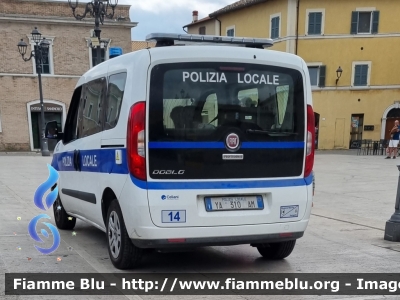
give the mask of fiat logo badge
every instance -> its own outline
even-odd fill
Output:
[[[239,136],[237,134],[231,133],[226,138],[226,145],[228,149],[232,150],[236,150],[239,146]]]

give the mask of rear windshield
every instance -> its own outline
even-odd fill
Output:
[[[305,121],[303,78],[299,71],[291,69],[265,65],[213,63],[193,63],[163,64],[155,66],[151,72],[149,111],[149,124],[150,174],[152,178],[224,178],[273,177],[278,176],[280,172],[253,171],[243,170],[235,175],[226,173],[227,166],[248,164],[249,167],[257,167],[257,164],[268,162],[273,151],[281,153],[290,162],[297,160],[298,164],[290,166],[291,172],[286,172],[285,176],[301,175],[304,147],[300,147],[304,141]],[[220,168],[212,174],[204,171],[205,159],[211,155],[220,160]],[[234,150],[226,147],[226,137],[232,133],[239,137],[240,147]],[[236,160],[222,159],[222,153],[232,153],[243,154],[244,158]],[[190,166],[195,162],[204,166],[196,171]],[[176,171],[178,166],[182,174],[164,174],[164,171]],[[169,156],[169,160],[161,158],[156,158],[160,156]],[[201,151],[208,154],[200,155]],[[157,171],[152,175],[152,169]]]

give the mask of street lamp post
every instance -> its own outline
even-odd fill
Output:
[[[385,229],[384,240],[386,240],[394,242],[400,242],[400,173],[399,174],[398,185],[397,190],[395,206],[395,211],[393,215],[391,217],[386,223]],[[400,165],[396,165],[399,171],[400,172]]]
[[[41,150],[42,156],[51,156],[48,147],[48,140],[45,135],[45,122],[44,111],[43,96],[41,76],[42,70],[42,66],[43,62],[47,59],[49,50],[50,43],[44,38],[41,38],[41,34],[36,27],[31,33],[33,41],[35,42],[34,49],[31,53],[29,58],[24,58],[27,50],[27,44],[21,39],[17,46],[20,54],[25,62],[30,61],[33,57],[35,60],[36,69],[38,76],[39,89],[41,110],[41,122],[42,132],[40,142],[41,140]]]
[[[118,3],[118,0],[93,0],[86,4],[85,11],[83,15],[76,14],[75,11],[78,5],[78,0],[68,0],[69,5],[72,10],[74,16],[77,20],[81,20],[85,18],[87,14],[95,18],[95,27],[94,31],[95,35],[98,39],[97,48],[97,64],[101,63],[101,50],[100,43],[101,45],[100,33],[101,35],[100,23],[104,24],[104,18],[113,19],[116,7]],[[108,13],[108,8],[111,8],[112,12]]]

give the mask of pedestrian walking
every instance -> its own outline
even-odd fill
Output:
[[[399,121],[397,120],[395,120],[395,124],[393,128],[390,130],[391,138],[389,143],[389,147],[388,154],[386,158],[386,159],[390,159],[391,158],[391,154],[393,155],[393,159],[395,159],[397,154],[397,148],[399,143],[400,131]]]

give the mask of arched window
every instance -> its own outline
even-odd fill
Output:
[[[394,108],[390,110],[387,115],[387,118],[400,118],[400,108]]]

